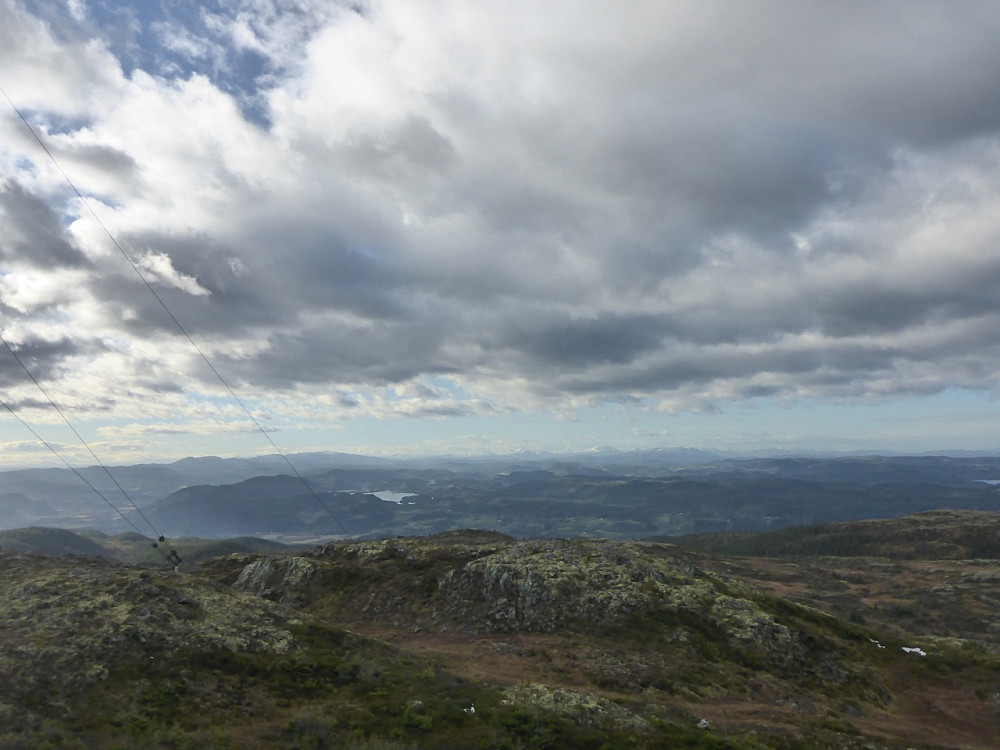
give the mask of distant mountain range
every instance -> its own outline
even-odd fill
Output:
[[[942,508],[996,510],[1000,499],[1000,456],[858,456],[731,459],[695,450],[558,455],[524,454],[497,457],[384,459],[346,454],[297,454],[289,457],[300,477],[278,456],[240,459],[188,458],[169,464],[144,464],[110,468],[115,481],[127,490],[130,500],[123,497],[108,474],[98,466],[84,469],[81,473],[144,534],[153,535],[146,523],[167,536],[308,538],[349,536],[365,538],[433,533],[459,528],[491,529],[518,537],[579,536],[633,538],[703,532],[776,529],[787,526],[893,516]],[[64,469],[33,469],[0,473],[0,528],[35,526],[89,528],[112,534],[136,530],[72,473]],[[386,502],[372,493],[407,493],[402,502]]]

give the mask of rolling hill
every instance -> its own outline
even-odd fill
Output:
[[[452,531],[432,536],[334,542],[310,549],[231,553],[174,569],[131,565],[90,556],[47,556],[6,550],[0,554],[0,585],[8,594],[0,611],[0,747],[379,748],[704,748],[737,750],[851,748],[986,750],[995,747],[1000,727],[1000,645],[1000,562],[963,557],[962,530],[996,523],[991,514],[955,511],[802,531],[826,539],[827,549],[783,550],[783,557],[708,554],[661,542],[575,539],[517,539],[492,531]],[[886,545],[864,547],[865,555],[832,557],[824,553],[878,522]],[[929,559],[940,550],[951,559]],[[876,545],[874,531],[862,545]]]

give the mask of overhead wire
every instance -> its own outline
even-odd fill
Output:
[[[5,401],[0,398],[0,405],[28,430],[34,437],[50,451],[72,472],[110,507],[116,512],[117,516],[130,525],[141,536],[147,539],[154,548],[160,549],[159,545],[163,545],[167,552],[161,551],[172,565],[179,565],[182,561],[178,553],[166,540],[163,535],[159,535],[156,541],[153,540],[135,524],[133,520],[123,513],[106,495],[84,476],[82,472],[68,461],[51,443],[44,438]]]
[[[157,537],[161,536],[150,520],[134,501],[131,496],[109,469],[101,460],[51,396],[41,384],[7,340],[0,333],[0,341],[17,362],[25,373],[72,432],[120,492],[128,501]]]
[[[270,436],[261,423],[235,391],[171,310],[163,299],[98,215],[90,203],[62,167],[59,162],[38,133],[1,85],[0,91],[23,123],[94,220],[107,236],[115,247],[179,331],[197,353],[232,399],[241,409],[275,452],[323,510],[335,523],[347,538],[351,536],[339,518],[333,513],[315,488],[306,479],[293,464],[287,455]]]

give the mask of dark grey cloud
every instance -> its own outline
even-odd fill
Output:
[[[24,369],[41,382],[65,375],[62,367],[67,359],[78,354],[91,344],[65,338],[57,341],[49,341],[31,340],[23,342],[8,342],[14,350],[16,357],[4,346],[0,346],[0,380],[5,388],[14,385],[24,385],[28,378]]]
[[[883,283],[861,283],[818,305],[814,313],[823,333],[833,338],[837,338],[885,333],[897,333],[916,326],[933,325],[942,321],[974,318],[1000,310],[1000,291],[988,279],[964,293],[959,289],[948,295],[940,293],[922,294],[914,290],[900,290]]]
[[[444,337],[449,331],[436,329],[424,319],[410,323],[374,321],[362,325],[336,324],[310,326],[273,334],[267,340],[267,349],[251,360],[229,358],[223,354],[220,358],[224,371],[253,386],[287,388],[291,383],[316,384],[336,382],[370,384],[373,388],[400,383],[427,375],[442,375],[460,372],[467,362],[449,362],[441,350]]]
[[[807,388],[845,386],[858,378],[890,373],[900,352],[877,345],[855,346],[848,350],[801,348],[790,346],[761,352],[732,350],[693,350],[689,347],[679,346],[672,352],[668,349],[655,361],[636,367],[600,373],[567,373],[556,382],[557,388],[578,394],[632,392],[649,393],[703,389],[714,383],[727,383],[726,390],[734,398],[746,398],[768,393],[774,394],[791,393],[799,386]],[[780,384],[761,384],[753,379],[762,376],[773,378]]]
[[[15,400],[4,398],[4,402],[6,407],[16,414],[26,410],[32,409],[51,410],[51,403],[40,398],[30,398]]]
[[[663,335],[663,322],[658,315],[623,315],[606,313],[585,319],[560,319],[559,314],[523,323],[504,335],[498,343],[526,355],[532,359],[562,367],[577,368],[603,363],[628,364],[644,353],[656,350]]]
[[[58,267],[76,267],[89,265],[87,258],[65,237],[59,217],[45,201],[27,191],[15,181],[0,186],[0,222],[4,230],[0,234],[0,261],[6,264],[13,263],[47,269]]]
[[[101,178],[115,181],[117,190],[121,190],[121,184],[133,189],[142,187],[138,182],[137,166],[133,158],[119,149],[105,145],[89,144],[71,144],[63,146],[53,144],[53,137],[47,137],[48,146],[60,165],[74,173],[91,172],[100,174]],[[77,129],[71,127],[63,126],[66,131]],[[101,190],[96,197],[101,198]]]

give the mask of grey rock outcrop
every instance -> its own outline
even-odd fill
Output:
[[[599,625],[642,610],[660,610],[691,613],[720,628],[736,647],[778,652],[793,647],[793,633],[752,600],[753,589],[697,568],[686,555],[666,545],[631,542],[599,542],[548,540],[515,543],[446,574],[440,582],[436,605],[441,619],[477,624],[484,630],[494,632],[529,631],[552,632],[571,624]]]
[[[290,557],[282,559],[259,559],[245,566],[232,586],[234,589],[292,606],[302,605],[307,587],[319,567],[316,562],[303,557]]]

